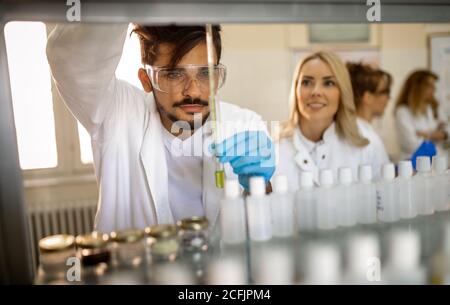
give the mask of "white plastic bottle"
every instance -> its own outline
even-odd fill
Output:
[[[306,259],[304,279],[300,284],[313,285],[333,285],[340,284],[341,278],[341,259],[339,251],[336,245],[317,242],[309,245],[306,251]]]
[[[376,193],[375,186],[372,181],[372,167],[369,165],[361,165],[359,168],[359,183],[355,186],[357,186],[357,190],[356,205],[358,213],[358,222],[362,224],[372,224],[376,223],[377,219],[377,214]]]
[[[434,285],[450,285],[450,222],[443,223],[443,234],[440,247],[432,257],[431,262],[429,267],[431,284]]]
[[[287,177],[283,175],[280,175],[273,178],[273,191],[270,197],[272,217],[273,235],[277,237],[287,237],[295,235],[294,207],[293,196],[288,190],[288,184]]]
[[[409,160],[399,161],[398,168],[398,176],[395,180],[396,198],[395,200],[398,202],[400,211],[400,218],[405,219],[411,219],[417,216],[417,206],[414,205],[415,201],[413,200],[412,173],[413,173],[412,162]]]
[[[389,163],[382,166],[382,176],[381,180],[377,183],[377,201],[378,219],[383,222],[393,222],[398,221],[400,217],[399,204],[397,200],[395,195],[397,191],[395,188],[394,177],[395,179],[395,168],[393,163]]]
[[[245,265],[241,263],[243,261],[239,258],[234,256],[227,256],[225,257],[215,258],[208,264],[207,273],[206,279],[207,279],[206,283],[210,285],[243,285],[247,284],[247,275]]]
[[[416,165],[417,173],[412,177],[413,183],[413,197],[414,205],[417,206],[419,216],[420,215],[430,215],[434,213],[434,206],[432,201],[431,190],[431,165],[430,158],[425,156],[421,156],[416,158]]]
[[[249,232],[251,240],[256,241],[269,241],[272,237],[271,209],[269,200],[265,193],[266,185],[263,177],[252,177],[250,180],[250,194],[247,198],[248,220]]]
[[[343,226],[347,227],[352,226],[356,224],[356,216],[357,214],[355,202],[355,188],[352,182],[352,173],[350,168],[346,167],[338,168],[338,176],[339,184],[337,188],[337,194],[336,198],[337,202],[337,222],[339,226]]]
[[[295,263],[294,258],[286,247],[264,247],[254,254],[254,260],[253,264],[254,266],[253,279],[255,284],[274,285],[287,285],[294,284],[295,274]]]
[[[244,199],[240,195],[241,191],[240,186],[237,180],[225,180],[225,195],[220,204],[220,213],[221,235],[222,241],[227,244],[235,244],[244,243],[246,236],[245,210]]]
[[[319,230],[331,230],[336,228],[337,224],[336,209],[337,203],[335,195],[336,193],[335,188],[333,185],[333,173],[331,169],[324,169],[320,171],[319,178],[320,188],[318,188],[316,192],[317,198],[317,226]]]
[[[450,205],[448,194],[450,185],[449,184],[449,177],[447,173],[447,158],[440,156],[434,156],[432,160],[433,171],[432,180],[432,195],[434,206],[435,211],[446,211],[450,209]]]
[[[381,280],[381,270],[380,247],[378,239],[375,234],[371,234],[355,233],[348,238],[346,250],[346,269],[344,279],[344,284],[380,284]]]
[[[390,237],[388,258],[384,268],[382,269],[383,280],[386,284],[403,285],[422,285],[426,283],[426,270],[420,264],[420,242],[417,232],[408,230],[397,230],[392,232]]]
[[[311,172],[302,172],[300,176],[300,187],[298,191],[297,191],[295,208],[297,230],[300,232],[308,232],[313,231],[316,227],[316,202],[314,184],[313,180],[313,176]]]

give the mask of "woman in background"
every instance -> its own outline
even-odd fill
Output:
[[[398,97],[395,111],[398,136],[403,158],[409,159],[424,141],[431,141],[436,144],[439,153],[441,143],[448,138],[448,129],[447,120],[441,114],[439,110],[439,105],[435,97],[435,83],[439,76],[428,70],[417,70],[410,74],[403,86]]]
[[[390,98],[390,91],[392,82],[392,78],[390,74],[380,69],[375,69],[366,64],[360,63],[347,63],[346,66],[349,71],[352,84],[353,94],[357,114],[359,123],[365,127],[372,135],[374,145],[376,145],[377,149],[385,153],[387,160],[387,155],[385,147],[380,137],[371,124],[374,118],[379,117],[383,115],[388,102]]]
[[[309,171],[313,173],[314,179],[317,184],[319,170],[327,168],[332,169],[336,178],[338,167],[350,167],[353,173],[353,177],[357,177],[358,166],[364,164],[370,164],[377,173],[380,165],[388,161],[384,152],[377,149],[372,142],[371,133],[356,121],[356,112],[350,78],[345,65],[338,56],[330,52],[320,51],[307,57],[297,65],[294,74],[290,97],[291,108],[289,120],[283,125],[279,138],[279,161],[276,173],[288,176],[289,186],[293,191],[299,188],[299,174],[303,171]]]

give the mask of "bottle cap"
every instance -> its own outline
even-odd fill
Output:
[[[359,181],[363,183],[368,183],[372,182],[372,167],[369,165],[361,165],[359,168]]]
[[[282,194],[287,193],[288,189],[288,181],[286,176],[284,175],[278,175],[274,177],[273,190],[275,193],[279,193]]]
[[[324,169],[320,171],[319,176],[319,181],[321,186],[332,186],[334,182],[333,179],[333,173],[331,169]]]
[[[264,196],[266,192],[266,187],[264,178],[259,176],[255,176],[250,178],[250,192],[251,196]]]
[[[300,184],[301,188],[312,188],[314,184],[313,181],[313,174],[310,172],[304,171],[306,172],[301,172],[300,179]]]
[[[446,158],[442,156],[433,156],[432,163],[433,170],[437,173],[440,174],[444,173],[447,169],[447,158]]]
[[[402,160],[404,161],[400,161],[398,165],[399,176],[403,178],[409,178],[412,176],[413,172],[412,162],[409,160]]]
[[[418,172],[430,172],[431,170],[431,165],[430,158],[426,156],[420,156],[416,158],[416,168]]]
[[[385,180],[393,180],[395,177],[395,168],[394,164],[390,163],[389,163],[382,165],[382,179]]]
[[[239,197],[240,193],[240,186],[238,180],[226,180],[225,183],[225,197],[229,199],[234,199]]]
[[[340,184],[345,185],[350,185],[352,182],[352,173],[350,168],[348,167],[340,167],[338,171],[338,179]]]

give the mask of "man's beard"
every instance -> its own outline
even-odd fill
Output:
[[[195,124],[195,119],[188,121],[182,120],[174,114],[171,113],[165,110],[163,106],[159,102],[154,94],[154,98],[157,108],[161,115],[164,115],[175,124],[179,124],[179,127],[183,129],[183,125],[187,123],[190,127],[191,131],[196,131],[194,129],[204,125],[209,116],[210,112],[209,110],[205,115],[201,114],[203,113],[193,114],[194,119],[198,115],[201,116],[201,124]],[[208,102],[197,98],[193,99],[189,97],[182,100],[182,101],[174,103],[171,108],[179,107],[185,105],[193,105],[208,106],[209,104]]]

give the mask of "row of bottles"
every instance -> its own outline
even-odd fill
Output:
[[[245,267],[237,256],[227,255],[214,259],[209,266],[209,283],[218,284],[241,284],[245,283],[260,284],[368,284],[372,285],[385,284],[450,284],[450,224],[446,223],[441,244],[435,254],[426,262],[421,261],[422,247],[419,232],[415,229],[396,228],[380,234],[375,231],[360,231],[350,230],[330,236],[317,236],[313,239],[291,238],[287,239],[275,238],[267,242],[251,242],[251,261],[247,271],[250,276],[246,283]],[[387,251],[382,250],[382,238],[387,238]]]
[[[237,181],[227,181],[224,198],[221,203],[222,239],[228,243],[242,242],[245,238],[245,216],[247,211],[250,239],[258,241],[268,240],[273,236],[291,236],[297,232],[308,232],[316,230],[331,230],[340,227],[350,227],[358,224],[369,225],[379,222],[392,223],[404,219],[411,219],[419,215],[430,215],[437,211],[445,211],[450,209],[450,176],[447,172],[447,163],[445,157],[433,157],[433,172],[429,157],[417,157],[417,172],[414,176],[411,161],[401,161],[398,166],[398,177],[393,163],[382,165],[380,181],[373,181],[371,166],[365,165],[359,167],[359,181],[354,181],[350,168],[339,168],[338,173],[338,183],[334,183],[332,171],[327,169],[320,171],[319,179],[320,187],[315,187],[312,172],[303,172],[300,177],[300,189],[295,193],[288,192],[286,176],[278,176],[273,179],[273,193],[267,197],[263,178],[253,177],[250,182],[250,194],[246,199],[245,206]]]
[[[415,175],[410,161],[401,161],[396,169],[395,164],[386,164],[381,167],[381,178],[374,182],[371,166],[364,165],[359,168],[357,180],[353,178],[351,168],[339,168],[335,182],[333,172],[328,169],[321,170],[318,177],[319,186],[315,185],[312,172],[301,173],[299,191],[288,192],[286,176],[277,176],[272,180],[273,192],[266,196],[264,180],[258,177],[250,179],[250,195],[243,198],[237,181],[226,181],[224,197],[220,202],[221,240],[225,249],[241,247],[240,253],[247,251],[249,260],[239,262],[240,266],[247,264],[250,283],[336,283],[357,283],[342,266],[355,270],[354,264],[358,265],[357,253],[367,251],[366,257],[382,258],[382,270],[387,279],[374,282],[387,283],[408,283],[407,278],[411,278],[411,283],[432,282],[425,270],[438,248],[439,238],[443,238],[450,246],[450,226],[444,234],[439,231],[449,220],[450,199],[449,195],[450,177],[447,171],[447,159],[434,156],[432,163],[428,157],[418,157]],[[312,261],[298,267],[298,260],[307,261],[308,256]],[[301,269],[292,280],[292,270]],[[263,280],[266,274],[272,274],[271,280]],[[354,250],[344,250],[344,243]],[[277,277],[277,271],[286,275]],[[450,251],[445,257],[450,261]],[[285,278],[278,282],[275,278]]]
[[[244,197],[238,181],[226,180],[224,196],[220,202],[219,232],[210,227],[205,217],[186,218],[175,225],[159,225],[140,230],[127,230],[105,234],[94,233],[80,236],[60,235],[47,237],[40,241],[40,254],[41,268],[48,279],[67,279],[68,259],[77,257],[83,266],[81,283],[118,284],[249,284],[339,284],[362,283],[367,284],[450,283],[450,235],[449,212],[449,178],[446,159],[435,157],[431,163],[429,158],[418,157],[417,170],[414,176],[410,160],[399,162],[397,172],[393,163],[382,166],[380,179],[374,182],[371,166],[360,166],[357,182],[349,168],[340,168],[335,182],[332,170],[320,170],[317,187],[312,173],[304,172],[300,178],[300,186],[298,192],[289,192],[287,178],[279,175],[272,180],[273,192],[267,196],[264,178],[256,177],[250,178],[250,194]]]

